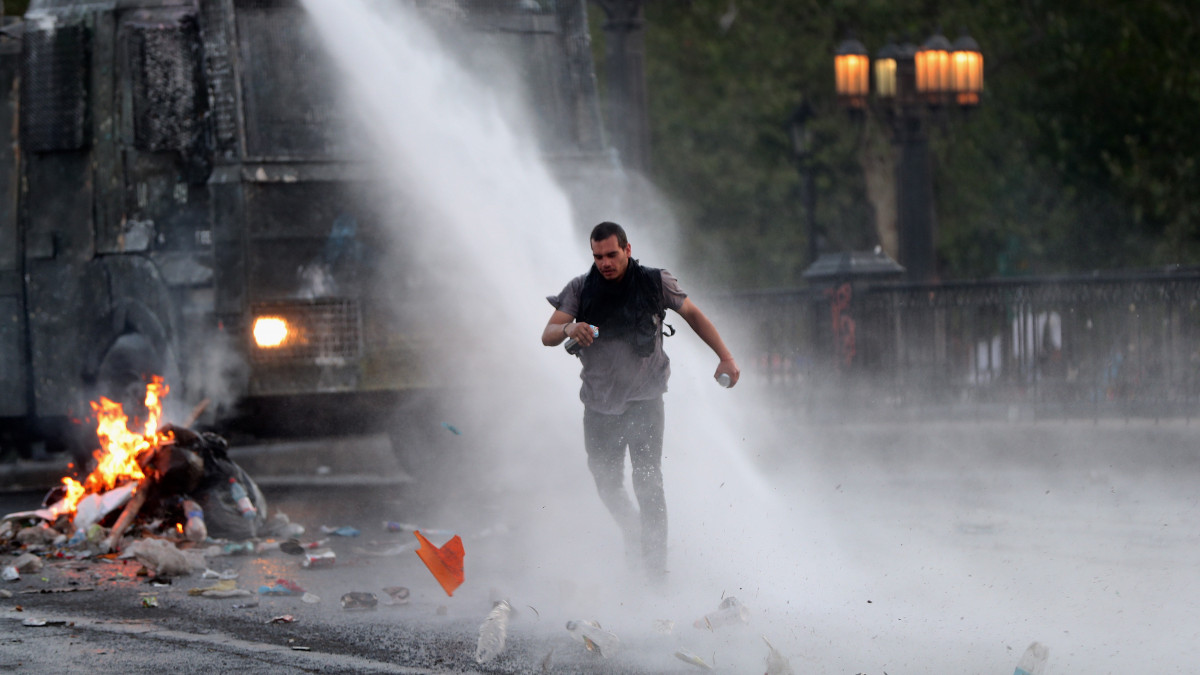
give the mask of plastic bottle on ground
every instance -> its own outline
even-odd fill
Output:
[[[601,656],[610,657],[615,653],[619,645],[619,640],[615,634],[601,628],[597,622],[589,620],[574,620],[567,622],[566,628],[573,638],[583,643],[588,650],[598,652]]]
[[[794,675],[794,671],[791,666],[789,660],[785,657],[769,642],[765,636],[761,636],[769,651],[766,660],[766,668],[765,675]]]
[[[697,619],[693,624],[696,629],[713,629],[725,626],[748,623],[750,616],[749,610],[734,597],[730,596],[722,601],[717,610]]]
[[[511,611],[511,606],[507,600],[499,600],[494,606],[480,627],[476,651],[474,656],[477,663],[482,664],[494,658],[504,650],[507,633],[507,626]]]
[[[182,506],[186,520],[184,531],[185,538],[190,541],[197,542],[204,541],[207,537],[207,531],[202,508],[193,500],[189,499],[183,499]]]
[[[1043,671],[1048,658],[1049,650],[1047,646],[1035,641],[1029,645],[1019,661],[1013,675],[1040,675]]]
[[[242,516],[247,519],[251,519],[255,518],[257,514],[257,510],[249,498],[245,489],[235,478],[230,478],[231,490],[232,495]]]

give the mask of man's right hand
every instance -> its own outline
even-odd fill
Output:
[[[566,340],[571,335],[567,332],[571,330],[574,323],[574,317],[566,313],[559,310],[555,310],[547,324],[543,330],[542,343],[547,346],[557,346]]]
[[[593,326],[580,322],[572,322],[566,326],[564,331],[568,338],[573,338],[580,344],[585,347],[589,346],[595,341],[595,330]]]

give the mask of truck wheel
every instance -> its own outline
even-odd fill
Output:
[[[146,409],[144,405],[145,387],[153,375],[163,375],[166,367],[165,360],[149,340],[137,333],[128,333],[119,337],[106,353],[97,372],[96,391],[96,401],[101,396],[121,404],[126,414],[131,420],[135,417],[145,420]]]
[[[88,401],[97,401],[102,397],[121,404],[128,419],[130,429],[135,431],[140,428],[133,423],[135,418],[142,422],[146,419],[145,396],[145,387],[153,375],[160,375],[170,383],[178,380],[178,369],[169,357],[164,357],[149,339],[138,333],[127,333],[117,338],[105,354],[97,370],[95,385]],[[92,453],[97,447],[94,425],[79,427],[78,438],[72,442],[71,453],[80,469],[88,467],[93,459]]]
[[[393,414],[388,427],[388,432],[394,452],[401,467],[412,479],[411,488],[418,492],[443,493],[453,486],[452,476],[457,473],[456,460],[450,431],[442,425],[443,418],[439,414],[439,407],[434,396],[426,394],[413,394],[401,402]]]

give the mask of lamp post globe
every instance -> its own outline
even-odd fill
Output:
[[[953,45],[939,30],[919,47],[905,41],[897,45],[890,41],[877,53],[874,64],[874,102],[869,101],[871,64],[865,48],[861,42],[849,37],[837,47],[835,61],[835,80],[838,102],[860,120],[869,104],[886,119],[899,156],[896,166],[896,226],[900,260],[910,281],[923,282],[937,278],[935,245],[936,219],[933,195],[932,164],[929,149],[929,128],[953,102],[965,110],[979,104],[983,81],[983,57],[977,43],[964,33]],[[793,131],[793,152],[799,153],[796,137]]]
[[[898,62],[900,54],[898,46],[890,39],[877,53],[874,65],[875,89],[876,96],[881,100],[890,101],[895,99],[897,92],[897,76]]]
[[[835,80],[837,95],[843,106],[855,110],[861,110],[866,107],[869,90],[869,67],[870,59],[864,44],[853,38],[848,38],[839,45],[835,53]]]
[[[917,51],[915,56],[916,70],[916,87],[918,95],[928,103],[935,106],[946,104],[952,89],[952,67],[951,56],[952,46],[948,39],[939,32],[930,37]]]
[[[951,56],[953,89],[958,106],[965,108],[972,108],[979,104],[983,83],[983,55],[977,42],[963,30],[962,35],[953,43]]]

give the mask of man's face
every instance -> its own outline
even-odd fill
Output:
[[[595,265],[603,278],[609,281],[616,281],[622,279],[628,267],[631,254],[631,244],[627,243],[624,248],[619,246],[617,236],[613,235],[601,241],[591,241],[591,244]]]

